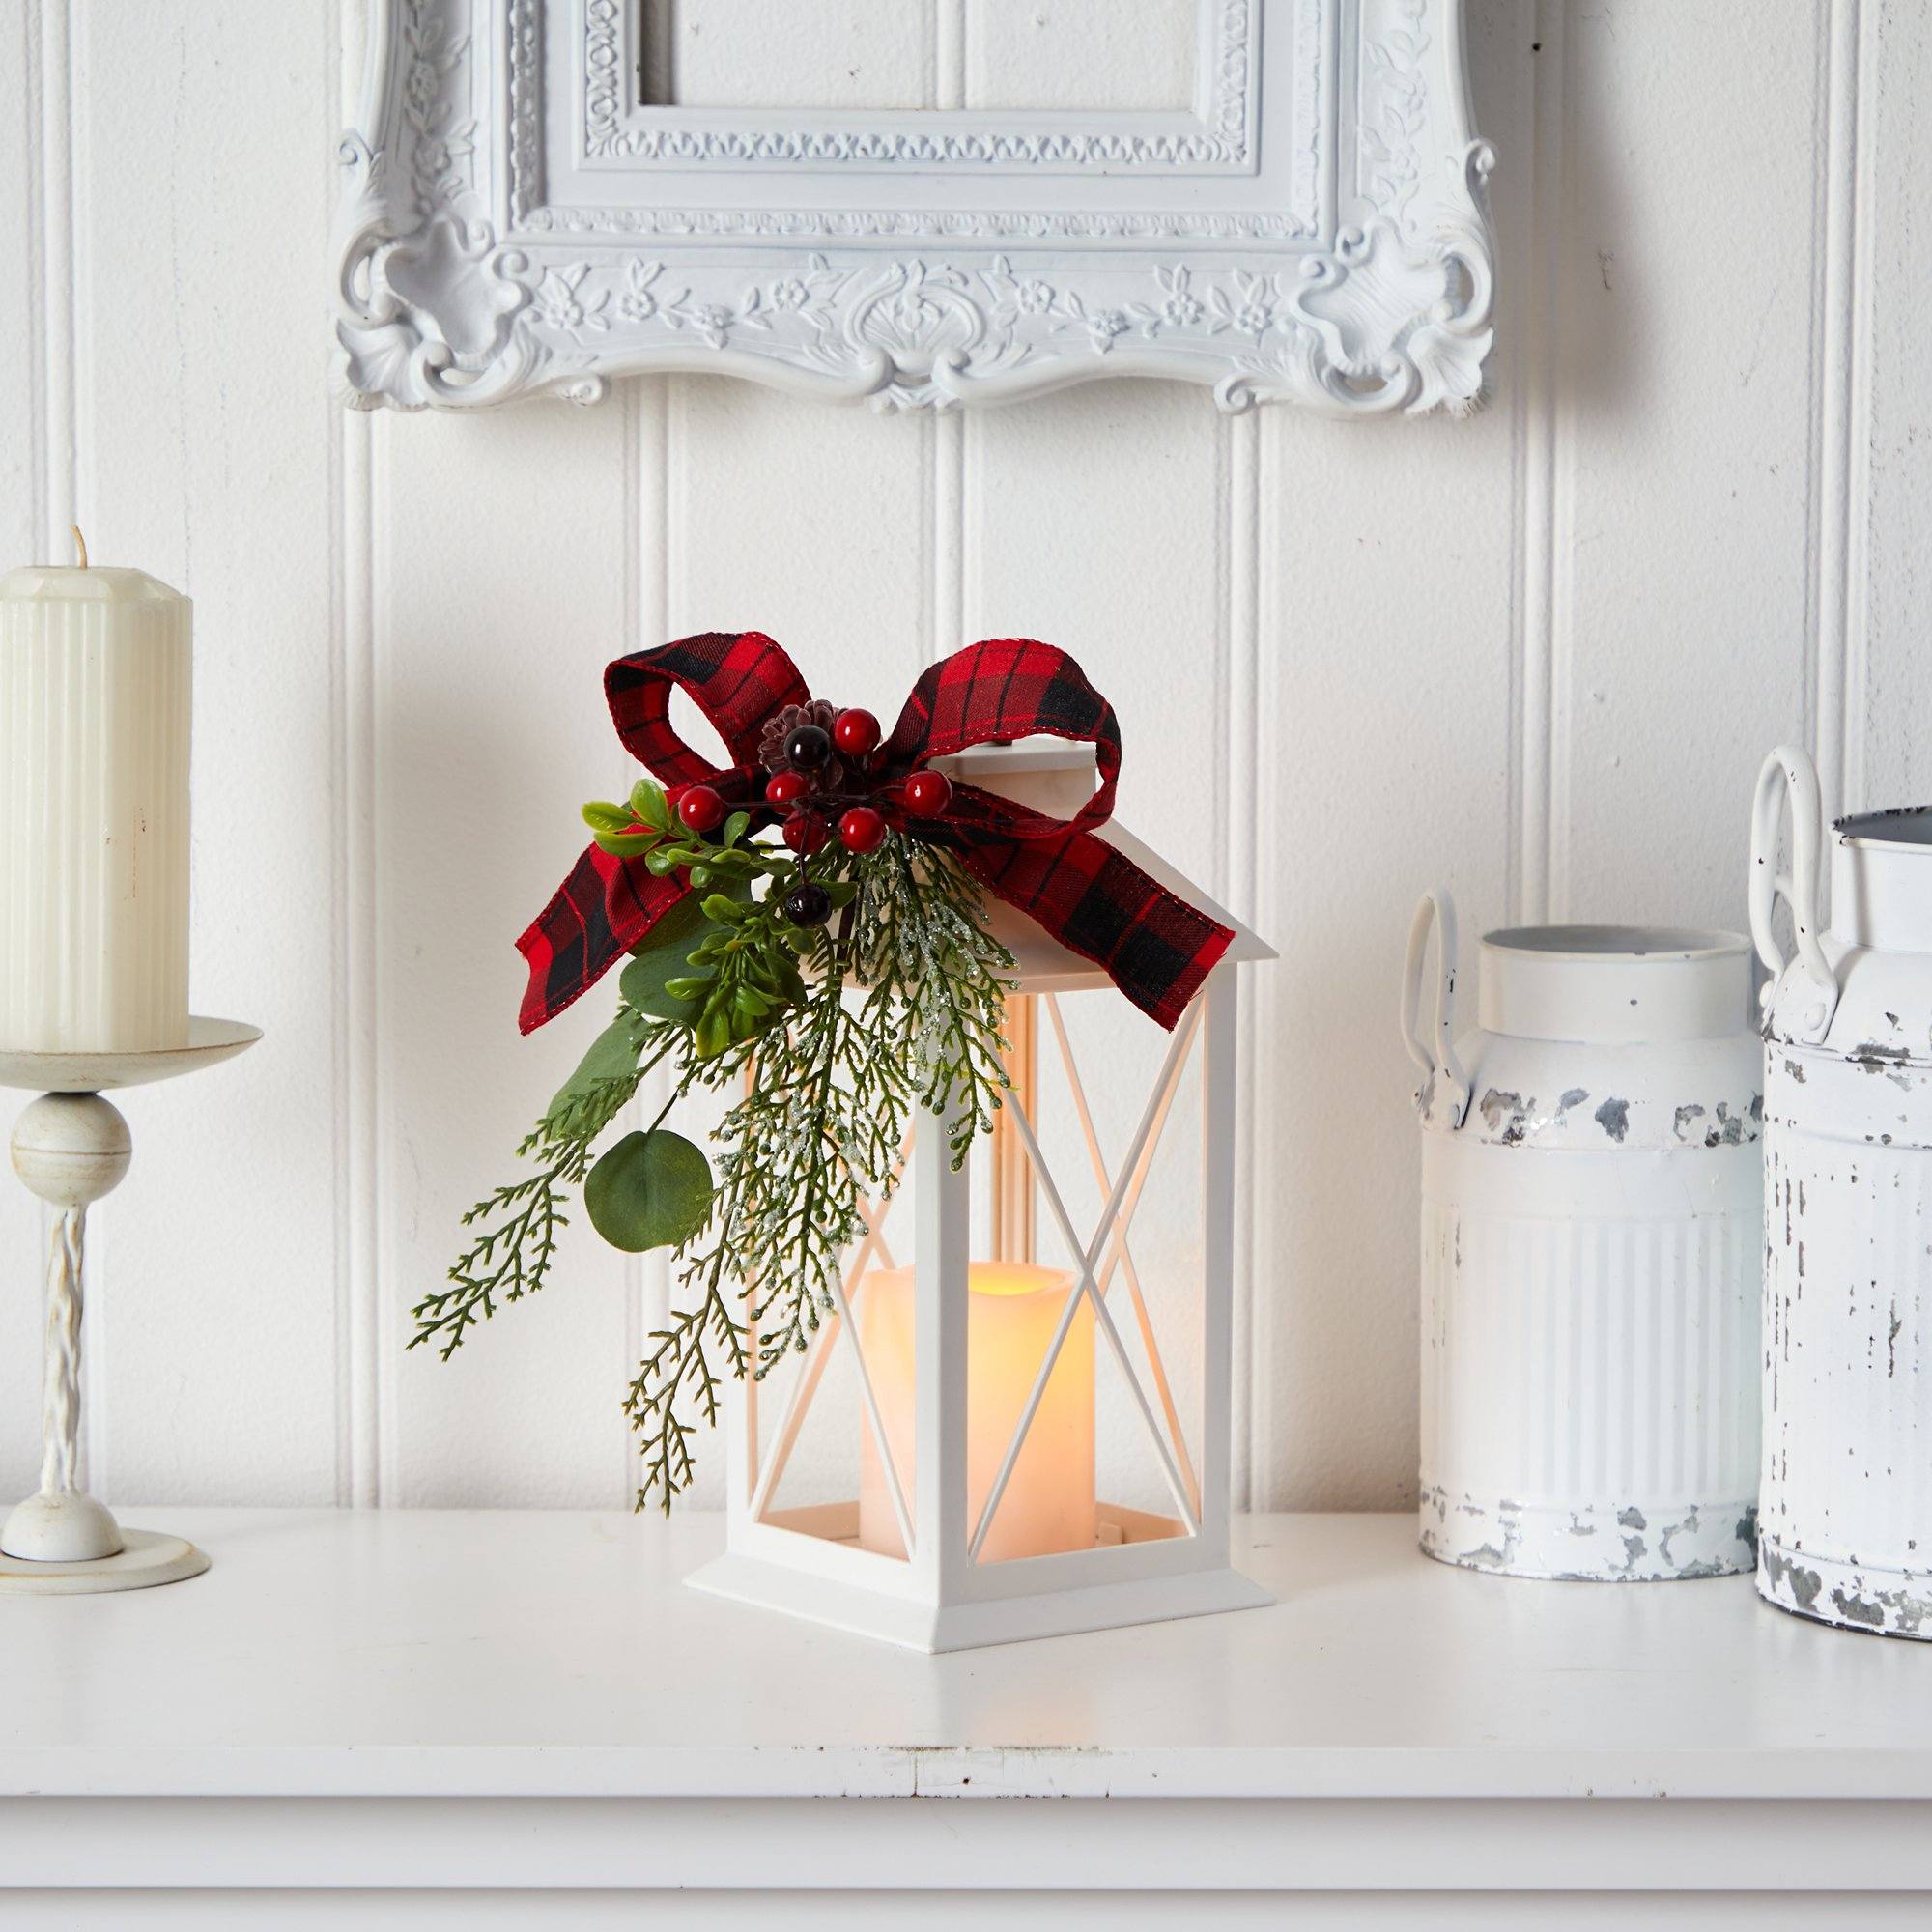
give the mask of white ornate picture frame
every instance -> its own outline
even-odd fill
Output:
[[[1210,384],[1223,410],[1286,400],[1351,415],[1472,407],[1492,342],[1492,246],[1482,186],[1492,156],[1468,121],[1461,0],[1202,0],[1195,112],[887,112],[645,106],[637,80],[644,0],[375,0],[364,125],[343,137],[348,183],[336,270],[335,380],[352,407],[472,409],[540,392],[593,402],[615,374],[706,370],[891,410],[1009,400],[1113,373]]]

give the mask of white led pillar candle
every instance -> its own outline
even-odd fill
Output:
[[[84,550],[76,567],[29,566],[0,578],[0,1050],[124,1052],[184,1047],[187,1043],[188,879],[191,627],[189,600],[138,570],[87,567]]]

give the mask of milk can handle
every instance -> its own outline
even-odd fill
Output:
[[[1750,928],[1759,955],[1771,977],[1761,996],[1767,1011],[1788,966],[1772,931],[1776,900],[1780,895],[1791,904],[1799,963],[1816,990],[1817,999],[1803,1009],[1797,1022],[1804,1039],[1822,1040],[1837,1005],[1840,989],[1820,945],[1817,896],[1824,820],[1818,779],[1811,757],[1802,748],[1783,746],[1771,753],[1758,777],[1753,806],[1751,861],[1748,895]],[[1779,823],[1787,796],[1791,807],[1792,847],[1790,871],[1776,870]]]
[[[1401,993],[1400,1025],[1406,1049],[1426,1079],[1414,1097],[1418,1111],[1426,1120],[1435,1115],[1434,1096],[1424,1106],[1430,1084],[1440,1074],[1451,1084],[1441,1117],[1451,1128],[1460,1128],[1469,1105],[1470,1088],[1454,1046],[1454,1013],[1458,945],[1455,910],[1449,892],[1439,888],[1423,895],[1415,908],[1408,939]],[[1436,927],[1438,940],[1433,1047],[1419,1027],[1425,952],[1432,923]]]

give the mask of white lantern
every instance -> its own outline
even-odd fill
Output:
[[[1009,907],[989,901],[993,928],[1016,958],[1019,989],[1008,1008],[1012,1093],[967,1165],[953,1171],[945,1119],[921,1111],[903,1151],[902,1182],[845,1259],[844,1280],[804,1355],[729,1394],[726,1553],[691,1578],[697,1588],[931,1652],[1252,1606],[1271,1601],[1230,1565],[1231,1292],[1237,966],[1277,955],[1119,824],[1098,831],[1166,889],[1235,930],[1235,939],[1169,1037],[1127,1007],[1105,974]],[[1095,787],[1093,748],[1038,740],[936,761],[954,778],[1068,818]],[[1074,1052],[1078,1006],[1097,1009],[1104,1052],[1083,1068]],[[1129,1044],[1158,1052],[1151,1090],[1124,1097]],[[1149,1215],[1151,1176],[1172,1172],[1181,1147],[1179,1201]],[[850,1453],[816,1459],[814,1480],[801,1483],[801,1444],[814,1433]]]

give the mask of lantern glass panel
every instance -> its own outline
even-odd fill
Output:
[[[1189,1534],[1200,1521],[1198,1457],[1203,1394],[1202,1086],[1193,1013],[1172,1038],[1145,1026],[1103,991],[1022,996],[1009,1019],[1014,1092],[992,1136],[977,1145],[972,1163],[975,1260],[968,1370],[968,1530],[973,1554],[982,1564]],[[1077,1292],[1090,1258],[1100,1295]]]
[[[844,1252],[843,1279],[799,1352],[795,1348],[746,1389],[750,1476],[748,1494],[753,1520],[900,1558],[906,1554],[900,1525],[917,1532],[911,1457],[902,1432],[910,1425],[917,1348],[914,1300],[890,1292],[897,1278],[910,1284],[917,1212],[917,1182],[907,1159],[890,1197],[863,1203],[867,1231]],[[891,1475],[877,1446],[882,1435],[891,1446]]]

